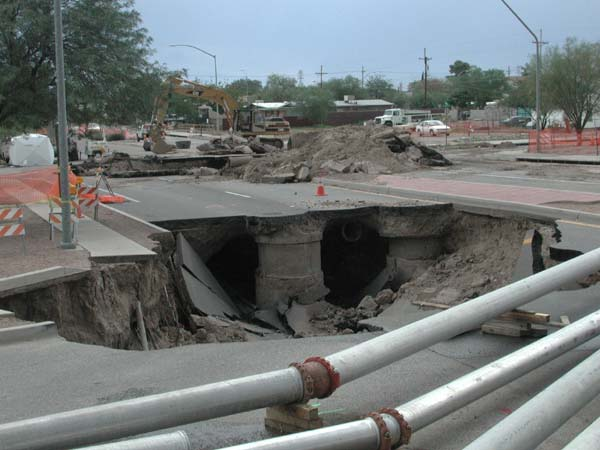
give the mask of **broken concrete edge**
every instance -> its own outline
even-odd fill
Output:
[[[19,342],[58,337],[57,328],[55,322],[48,321],[23,325],[8,328],[0,329],[0,345],[9,344]]]
[[[14,312],[0,309],[0,319],[13,318],[15,317]]]
[[[61,266],[55,266],[49,268],[20,274],[4,278],[0,278],[0,298],[2,298],[31,291],[66,282],[74,281],[85,277],[92,269],[84,269],[72,268]]]
[[[157,258],[159,256],[154,252],[149,253],[137,254],[110,255],[95,255],[91,253],[89,258],[92,262],[104,264],[109,264],[128,263],[135,262],[146,261]]]
[[[339,373],[327,359],[320,357],[309,357],[302,363],[293,363],[289,366],[296,368],[301,376],[303,384],[303,397],[300,401],[304,403],[313,398],[325,398],[330,396],[337,388],[341,386],[341,378]]]
[[[356,182],[326,178],[321,178],[320,182],[326,185],[372,193],[402,197],[408,199],[416,199],[436,203],[451,203],[457,211],[502,218],[511,217],[521,217],[546,222],[552,222],[556,220],[569,220],[600,225],[600,214],[589,213],[565,209],[506,201],[422,191]]]
[[[166,229],[156,225],[150,222],[148,222],[138,217],[120,210],[112,206],[105,204],[99,203],[100,207],[104,208],[128,218],[138,222],[161,233],[170,233],[170,231]]]

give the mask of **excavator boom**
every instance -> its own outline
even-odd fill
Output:
[[[235,129],[235,116],[234,112],[238,109],[238,103],[227,92],[178,77],[170,77],[163,83],[163,87],[160,95],[156,98],[155,103],[153,117],[153,123],[150,132],[153,142],[153,152],[158,153],[165,153],[171,151],[173,147],[165,142],[163,136],[163,125],[167,112],[170,100],[172,94],[176,94],[203,99],[216,104],[222,107],[228,122],[231,129]]]

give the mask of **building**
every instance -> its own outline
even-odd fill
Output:
[[[379,99],[370,99],[356,100],[354,96],[349,95],[345,95],[343,100],[334,101],[335,107],[335,111],[338,112],[363,111],[361,112],[370,111],[381,112],[386,109],[393,108],[394,104],[385,100]]]

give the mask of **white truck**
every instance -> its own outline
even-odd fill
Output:
[[[419,121],[432,119],[431,111],[427,110],[411,110],[396,108],[394,109],[389,109],[385,110],[383,115],[374,118],[375,124],[389,126],[405,126],[414,128]]]

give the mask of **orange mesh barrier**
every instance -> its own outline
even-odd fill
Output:
[[[49,195],[59,196],[58,167],[46,167],[48,168],[24,169],[18,169],[10,173],[0,175],[0,205],[24,204],[47,201]],[[73,173],[69,171],[69,182],[76,185],[77,179]]]
[[[587,155],[596,155],[600,144],[600,132],[594,129],[588,129],[584,130],[580,133],[563,129],[545,129],[540,134],[540,153],[578,154]],[[529,152],[536,153],[536,131],[529,132]]]

